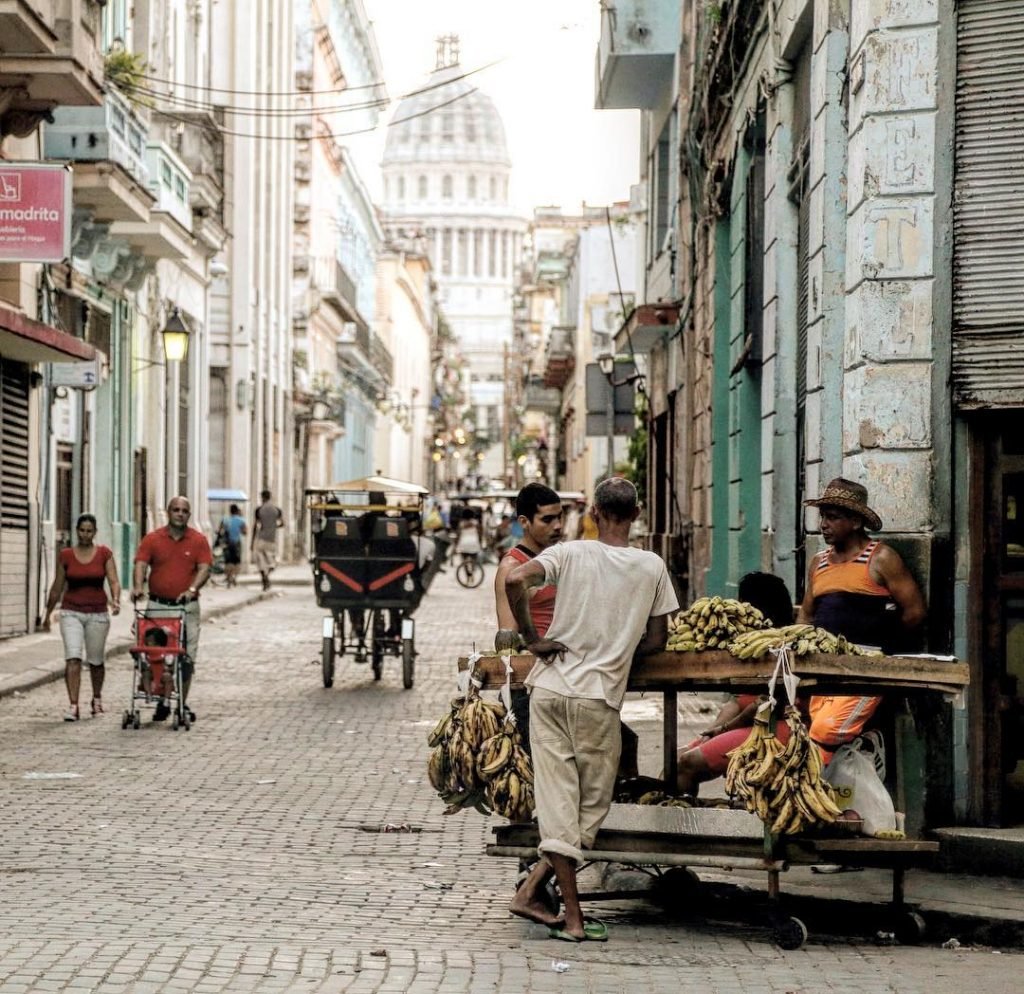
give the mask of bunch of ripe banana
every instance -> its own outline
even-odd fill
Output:
[[[668,622],[669,633],[666,648],[671,651],[702,651],[725,647],[733,638],[747,632],[758,632],[770,624],[758,609],[745,602],[715,596],[699,598],[685,611],[680,612]]]
[[[477,761],[477,776],[486,782],[485,797],[495,812],[513,822],[527,822],[532,819],[535,802],[534,793],[534,778],[531,760],[523,747],[520,733],[515,727],[506,723],[505,728],[482,744]]]
[[[811,625],[795,624],[779,628],[767,628],[737,635],[727,646],[729,652],[738,658],[747,659],[759,658],[770,650],[788,643],[794,656],[804,656],[815,653],[866,655],[879,655],[879,652],[862,650],[841,635],[837,635]]]
[[[453,698],[449,709],[439,721],[428,737],[428,743],[432,748],[428,766],[428,775],[431,783],[447,805],[444,814],[452,814],[466,807],[474,807],[483,814],[490,814],[486,801],[486,784],[477,776],[477,758],[484,743],[498,735],[505,721],[506,711],[503,704],[482,699],[472,687],[466,695]]]
[[[757,714],[751,733],[741,746],[731,752],[726,775],[726,792],[742,801],[747,810],[758,815],[774,835],[792,835],[819,824],[828,824],[840,817],[841,811],[835,802],[831,786],[821,778],[822,762],[819,748],[810,739],[796,708],[788,706],[785,713],[785,721],[791,733],[785,746],[770,730],[767,709]]]

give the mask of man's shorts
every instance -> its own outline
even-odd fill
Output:
[[[257,538],[254,544],[254,562],[258,571],[262,573],[267,573],[273,570],[276,566],[276,541],[273,541]]]

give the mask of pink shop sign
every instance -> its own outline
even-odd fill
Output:
[[[12,163],[0,161],[0,262],[60,262],[70,256],[72,207],[72,174],[69,166],[38,163]]]

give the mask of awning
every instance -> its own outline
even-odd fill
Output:
[[[93,346],[48,324],[35,320],[12,308],[0,304],[0,355],[7,359],[28,363],[90,361],[96,359],[96,351]]]
[[[336,492],[382,492],[388,494],[419,495],[425,495],[429,493],[427,489],[417,484],[379,476],[369,476],[341,483],[333,483],[325,487],[309,487],[306,492],[320,493],[325,491]]]
[[[214,501],[237,502],[247,502],[249,499],[245,491],[240,489],[218,489],[214,488],[207,491],[207,501]]]

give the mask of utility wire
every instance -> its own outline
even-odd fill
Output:
[[[138,83],[134,88],[148,97],[197,109],[239,114],[243,116],[271,116],[305,115],[313,111],[323,114],[337,113],[386,106],[395,101],[387,96],[357,103],[311,108],[281,107],[268,107],[264,108],[231,104],[220,104],[190,96],[164,92],[159,89]],[[456,76],[411,90],[394,99],[399,101],[438,90],[489,69],[507,60],[507,56],[469,70]],[[297,98],[306,98],[316,94],[330,94],[338,96],[360,87],[345,88],[340,90],[320,91],[294,91],[284,95]],[[256,97],[273,95],[254,92],[248,95]],[[214,88],[188,86],[189,89],[210,90]],[[142,77],[146,80],[154,82],[155,77]],[[184,84],[167,83],[175,88]]]
[[[478,88],[474,87],[464,93],[458,94],[448,100],[413,114],[391,120],[385,126],[390,127],[422,117],[437,111],[477,92]],[[221,135],[245,138],[285,141],[308,141],[291,134],[279,135],[242,132],[224,128],[216,124],[209,125]],[[377,130],[378,126],[374,126],[342,132],[325,133],[317,135],[318,138],[338,139],[371,133]],[[156,108],[150,108],[161,116],[186,125],[196,125],[195,121],[181,113],[177,114],[173,111]],[[311,117],[313,112],[307,112]]]

